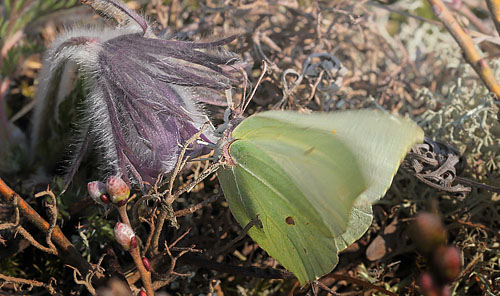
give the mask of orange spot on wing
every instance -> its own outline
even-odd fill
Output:
[[[331,130],[332,135],[333,134],[336,134],[338,132],[335,130]]]

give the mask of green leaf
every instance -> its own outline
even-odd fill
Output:
[[[286,268],[296,275],[302,284],[316,279],[332,270],[338,262],[337,253],[359,238],[367,229],[372,222],[371,204],[385,194],[400,163],[409,148],[415,143],[423,140],[423,132],[415,123],[377,111],[362,110],[323,114],[317,113],[309,115],[292,112],[271,111],[260,113],[244,120],[233,130],[232,137],[236,140],[229,145],[229,155],[234,165],[227,165],[218,172],[219,179],[233,215],[243,227],[258,215],[263,228],[253,227],[248,233],[258,244]]]

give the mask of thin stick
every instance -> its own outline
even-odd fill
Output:
[[[495,25],[497,31],[500,36],[500,0],[486,0],[491,16],[492,19]]]
[[[85,286],[90,294],[94,296],[95,295],[97,295],[95,288],[92,286],[89,280],[91,279],[86,277],[85,276],[85,280],[77,278],[79,277],[83,278],[81,275],[81,274],[78,269],[72,266],[68,265],[67,264],[68,267],[72,268],[74,272],[73,275],[73,279],[75,283],[81,285]]]
[[[53,193],[48,186],[47,187],[46,191],[40,192],[36,194],[35,193],[35,198],[46,195],[51,197],[52,201],[52,203],[47,206],[49,208],[51,219],[49,228],[47,232],[46,239],[46,241],[49,246],[51,250],[55,251],[55,254],[57,254],[57,250],[55,246],[52,242],[51,240],[52,234],[56,226],[58,213],[57,208],[57,203],[55,195]]]
[[[240,114],[244,114],[243,113],[246,109],[253,98],[257,90],[257,89],[261,82],[267,71],[267,64],[265,60],[263,60],[262,63],[262,71],[257,82],[245,104]]]
[[[219,194],[217,194],[195,205],[191,206],[191,207],[176,211],[174,212],[175,217],[181,217],[191,214],[216,200],[222,196]]]
[[[186,162],[184,161],[183,161],[185,153],[189,146],[193,143],[200,137],[204,130],[207,126],[206,122],[200,129],[199,131],[189,138],[183,146],[183,148],[180,153],[177,161],[176,166],[170,179],[170,181],[168,191],[168,197],[166,200],[167,204],[172,204],[174,200],[171,199],[173,187],[173,185],[178,174]]]
[[[47,284],[35,280],[31,280],[13,277],[1,274],[0,275],[0,280],[7,282],[13,283],[15,285],[20,285],[18,286],[25,285],[31,287],[29,288],[36,287],[43,287],[47,289],[51,295],[55,295],[58,294],[55,290],[51,285],[52,284]]]
[[[151,274],[145,267],[142,261],[140,250],[139,246],[132,247],[128,251],[132,258],[140,274],[142,282],[148,296],[154,296],[154,292],[151,279]],[[126,208],[127,204],[125,204],[118,207],[118,211],[121,221],[131,227],[131,225],[127,213]]]
[[[480,55],[475,47],[472,39],[464,31],[443,2],[440,0],[427,0],[431,5],[436,16],[442,22],[464,52],[464,56],[466,60],[473,68],[483,81],[489,90],[496,95],[497,100],[500,100],[500,86],[496,80],[492,71],[485,60]]]
[[[193,188],[206,178],[212,174],[213,172],[217,171],[221,164],[222,163],[218,162],[211,165],[201,173],[199,177],[195,180],[186,186],[179,190],[172,196],[173,200],[177,199],[180,195],[186,192],[190,192]]]
[[[33,236],[26,230],[20,225],[20,216],[18,204],[19,202],[19,198],[15,198],[13,205],[15,208],[15,223],[4,223],[0,224],[0,230],[12,229],[23,236],[27,240],[29,241],[31,245],[41,250],[41,251],[49,253],[54,255],[58,255],[58,251],[53,244],[49,244],[50,247],[46,247],[37,242]],[[47,234],[47,241],[51,237]]]
[[[384,287],[373,284],[367,281],[366,281],[356,278],[342,274],[335,273],[331,273],[324,276],[324,278],[332,278],[338,280],[343,280],[363,287],[368,290],[375,290],[390,296],[399,296],[395,293],[387,290]]]

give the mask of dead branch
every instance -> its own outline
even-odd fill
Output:
[[[495,25],[497,31],[500,36],[500,0],[487,0],[488,9],[489,9],[491,16],[492,19]]]
[[[483,59],[475,47],[472,39],[465,32],[443,2],[440,0],[427,0],[432,6],[436,17],[442,22],[464,52],[464,56],[466,60],[473,68],[483,81],[489,90],[496,95],[496,99],[500,101],[500,86],[495,78],[491,69],[484,58]]]
[[[51,199],[51,203],[46,203],[46,205],[49,210],[50,215],[51,219],[50,221],[49,228],[47,231],[46,236],[46,241],[50,248],[51,249],[55,251],[55,254],[57,254],[57,250],[55,246],[52,242],[52,234],[56,226],[58,214],[57,206],[57,202],[55,196],[48,186],[47,187],[46,191],[40,192],[36,194],[35,193],[35,198],[46,195],[50,197]]]
[[[222,196],[221,194],[217,194],[217,195],[212,196],[205,200],[195,205],[191,206],[191,207],[176,211],[174,212],[175,217],[181,217],[191,214],[204,207],[220,198]]]
[[[31,291],[33,287],[42,287],[48,290],[48,292],[52,295],[60,295],[56,291],[52,286],[52,282],[56,282],[55,281],[52,277],[48,284],[38,281],[19,278],[9,276],[1,274],[0,275],[0,280],[4,281],[4,283],[0,283],[0,288],[5,285],[4,284],[8,283],[12,283],[14,286],[14,290],[17,291],[21,290],[24,286],[27,286],[27,291]]]
[[[33,224],[40,230],[45,233],[49,230],[50,224],[46,221],[28,204],[0,178],[0,193],[7,202],[13,203],[17,197],[18,201],[18,206],[21,213]],[[65,256],[60,255],[62,259],[74,263],[82,274],[88,274],[92,269],[89,263],[82,256],[65,236],[57,225],[54,229],[51,237],[53,241],[63,252]]]
[[[8,229],[12,229],[23,236],[27,240],[31,243],[30,244],[44,252],[55,255],[58,255],[58,252],[56,248],[50,240],[50,236],[47,234],[47,241],[50,242],[48,247],[46,247],[37,242],[35,238],[24,228],[20,224],[19,206],[18,208],[19,198],[16,197],[14,201],[13,205],[15,209],[15,223],[8,223],[0,224],[0,230]]]

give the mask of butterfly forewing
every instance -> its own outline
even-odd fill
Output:
[[[238,139],[230,145],[229,153],[236,165],[224,169],[219,172],[219,178],[233,214],[238,221],[243,226],[258,215],[263,225],[262,230],[254,226],[248,233],[265,250],[299,278],[301,283],[311,281],[333,269],[337,262],[337,252],[334,238],[345,232],[351,209],[356,199],[366,188],[363,177],[355,158],[345,145],[333,133],[313,128],[285,125],[278,120],[255,116],[244,120],[233,132],[233,137]]]

